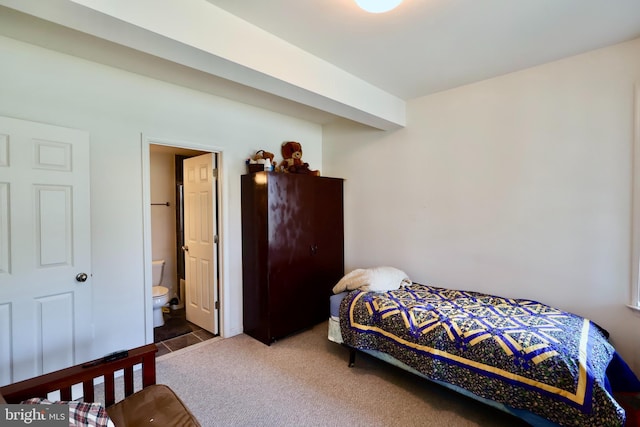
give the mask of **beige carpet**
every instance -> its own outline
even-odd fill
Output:
[[[224,339],[213,339],[158,358],[157,369],[157,381],[173,388],[204,426],[444,426],[448,427],[469,426],[527,426],[523,421],[365,355],[359,353],[354,368],[347,367],[348,350],[327,340],[327,322],[314,328],[267,346],[245,335]]]

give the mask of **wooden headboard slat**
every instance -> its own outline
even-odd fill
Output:
[[[64,401],[68,401],[73,400],[72,397],[72,388],[69,386],[60,389],[60,400]]]
[[[125,397],[127,397],[134,393],[134,383],[133,368],[129,367],[124,369],[124,391]]]
[[[83,400],[86,402],[94,402],[95,399],[94,394],[94,388],[93,379],[89,380],[87,380],[83,381]]]
[[[105,401],[105,406],[112,406],[115,402],[115,397],[114,376],[114,372],[113,371],[104,374],[104,379]]]

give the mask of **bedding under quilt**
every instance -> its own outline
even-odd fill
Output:
[[[511,299],[471,292],[414,284],[384,293],[353,291],[344,298],[340,306],[340,329],[345,344],[358,349],[382,351],[417,370],[428,378],[453,384],[482,397],[519,409],[530,411],[560,425],[573,426],[620,426],[624,424],[625,413],[607,390],[605,373],[615,351],[599,328],[588,320],[531,300]]]

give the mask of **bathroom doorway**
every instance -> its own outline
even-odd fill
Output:
[[[148,149],[148,160],[145,175],[149,177],[145,191],[148,209],[145,219],[148,224],[145,228],[145,246],[146,260],[164,259],[166,265],[163,286],[169,288],[169,303],[165,311],[166,326],[159,328],[147,327],[146,335],[148,342],[154,342],[156,334],[166,337],[178,320],[189,325],[192,330],[202,330],[208,332],[205,336],[219,335],[220,323],[220,239],[220,186],[216,175],[219,167],[221,154],[196,144],[189,144],[147,139],[143,145],[143,150]],[[210,171],[201,176],[209,176],[208,184],[210,190],[208,202],[203,202],[203,206],[208,207],[207,214],[200,216],[189,215],[188,205],[186,212],[189,217],[185,222],[185,204],[189,205],[189,199],[185,200],[184,185],[184,161],[200,157],[210,158]],[[192,229],[210,236],[212,244],[203,250],[211,252],[205,256],[209,270],[204,272],[204,281],[199,266],[196,273],[189,274],[189,268],[185,268],[185,257],[193,264],[193,258],[188,251],[188,239],[185,239],[185,223],[189,223],[188,219],[199,221],[191,225]],[[193,314],[194,306],[198,311],[199,318],[186,319],[189,308]],[[145,294],[150,290],[150,286],[145,285]],[[175,329],[185,331],[183,327]],[[175,332],[182,335],[186,332]],[[198,207],[199,213],[204,211]]]

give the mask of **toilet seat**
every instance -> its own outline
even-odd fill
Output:
[[[168,294],[169,290],[169,289],[163,286],[153,286],[152,289],[152,294],[153,298],[156,298],[163,297]]]

